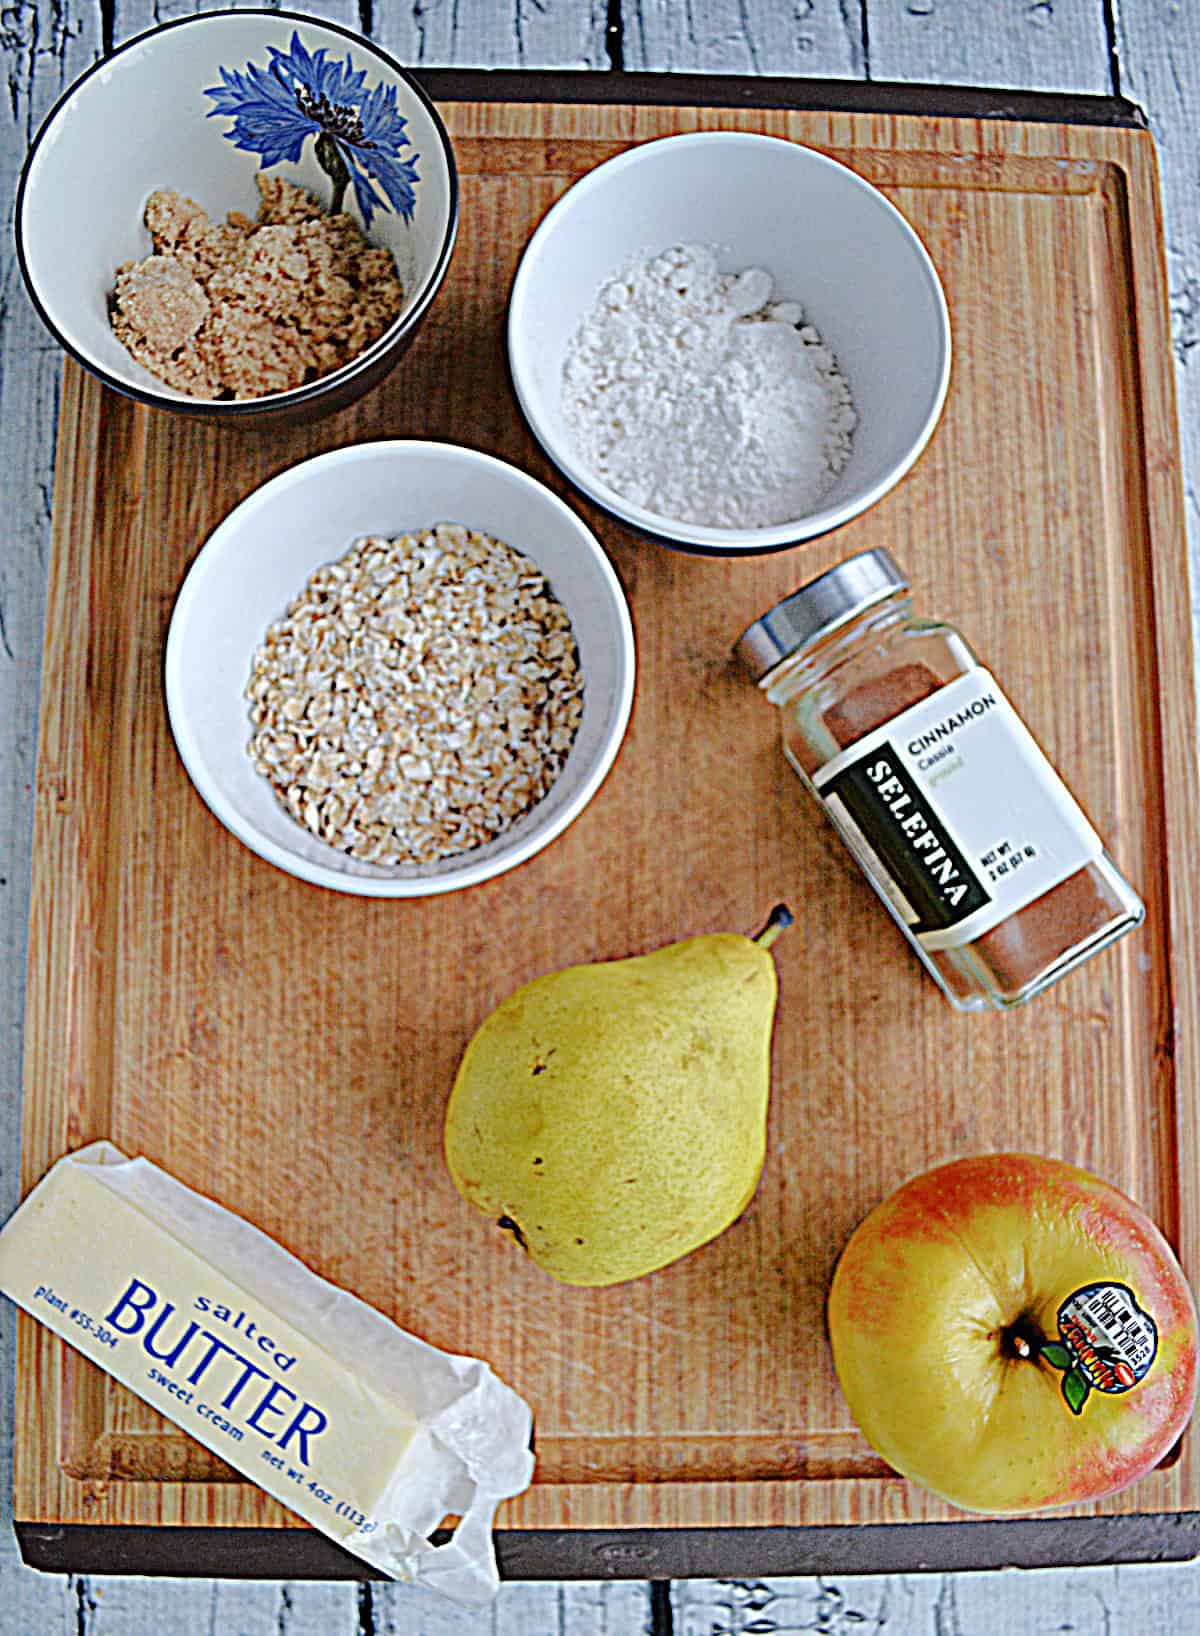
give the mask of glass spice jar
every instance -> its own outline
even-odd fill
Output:
[[[734,649],[781,715],[785,756],[824,809],[925,965],[957,1009],[1018,1006],[1142,921],[1145,908],[1106,852],[1097,834],[991,676],[955,628],[913,616],[907,581],[885,549],[854,556],[796,591],[749,626]]]

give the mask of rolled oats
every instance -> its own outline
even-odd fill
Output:
[[[294,819],[334,848],[366,862],[388,865],[431,863],[474,849],[501,835],[542,800],[562,770],[582,718],[583,684],[570,620],[537,568],[507,544],[456,524],[391,538],[371,536],[358,540],[340,560],[317,569],[254,654],[246,695],[253,732],[247,748],[253,764]]]

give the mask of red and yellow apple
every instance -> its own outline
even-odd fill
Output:
[[[1174,1254],[1154,1223],[1122,1193],[1086,1172],[1057,1160],[1015,1153],[956,1160],[911,1179],[879,1204],[855,1230],[838,1261],[829,1296],[828,1319],[836,1372],[853,1417],[870,1444],[894,1469],[963,1509],[991,1513],[1024,1512],[1101,1498],[1144,1476],[1166,1455],[1189,1421],[1197,1389],[1197,1322],[1192,1295]]]

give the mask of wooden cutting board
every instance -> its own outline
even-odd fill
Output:
[[[27,1010],[23,1179],[28,1188],[62,1152],[104,1135],[244,1214],[313,1266],[440,1347],[483,1356],[534,1405],[539,1463],[534,1488],[502,1510],[503,1529],[546,1529],[892,1522],[955,1516],[879,1463],[854,1429],[832,1374],[822,1300],[839,1250],[861,1215],[906,1176],[957,1154],[1013,1148],[1063,1156],[1112,1179],[1156,1216],[1194,1276],[1200,1268],[1194,871],[1196,852],[1195,714],[1187,578],[1155,157],[1145,131],[930,117],[487,103],[446,107],[462,175],[462,227],[448,280],[416,345],[390,382],[343,415],[288,434],[216,430],[134,407],[67,365],[62,402],[44,671]],[[263,480],[315,451],[384,434],[447,437],[516,461],[569,498],[607,546],[635,611],[640,668],[633,722],[616,766],[590,808],[553,846],[517,871],[457,896],[391,904],[341,896],[294,881],[241,848],[202,805],[176,756],[163,705],[162,650],[174,596],[216,521]],[[948,294],[956,349],[949,401],[933,441],[902,485],[850,528],[787,553],[734,563],[678,555],[634,536],[571,492],[528,435],[510,391],[502,341],[507,294],[522,247],[548,206],[578,175],[636,140],[706,126],[761,130],[826,149],[884,188],[928,244]],[[911,572],[917,607],[958,622],[1006,686],[1149,905],[1146,927],[1017,1014],[962,1017],[947,1008],[780,757],[773,711],[729,662],[730,643],[750,620],[813,573],[879,543]],[[776,951],[781,980],[767,1167],[755,1201],[734,1229],[679,1264],[631,1285],[592,1292],[556,1286],[456,1195],[440,1159],[442,1109],[460,1051],[488,1010],[517,984],[563,964],[625,956],[704,929],[753,930],[779,897],[799,913]],[[293,1517],[24,1317],[20,1320],[15,1513],[19,1522],[300,1527]],[[1174,1463],[1088,1513],[1172,1512],[1200,1506],[1200,1436],[1188,1434]]]

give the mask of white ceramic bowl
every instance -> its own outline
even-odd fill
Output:
[[[285,12],[247,10],[186,17],[143,34],[98,63],[70,87],[39,129],[21,176],[15,217],[18,252],[27,287],[43,319],[67,351],[108,385],[147,404],[233,423],[296,418],[341,407],[379,380],[407,348],[445,275],[455,237],[458,199],[456,168],[447,132],[427,95],[392,58],[365,39],[326,22]],[[372,242],[392,251],[406,293],[402,313],[374,343],[340,369],[288,392],[239,401],[198,400],[169,387],[133,360],[109,326],[107,302],[119,264],[146,257],[153,246],[142,220],[147,197],[165,187],[194,198],[220,223],[234,208],[254,217],[260,201],[254,178],[261,168],[332,202],[335,165],[323,125],[346,133],[335,143],[348,176],[344,206]],[[386,165],[391,197],[370,182],[367,167]],[[328,169],[318,159],[318,144],[324,140]],[[365,143],[355,146],[356,119]],[[415,182],[403,172],[415,160]]]
[[[944,296],[930,257],[914,230],[883,194],[841,163],[793,142],[749,133],[706,132],[648,141],[598,166],[562,195],[533,234],[518,268],[509,308],[508,349],[513,383],[525,416],[545,451],[580,490],[636,528],[690,549],[719,554],[759,552],[787,547],[841,526],[876,502],[909,470],[934,430],[945,399],[950,374],[950,324]],[[701,526],[652,513],[624,499],[582,463],[561,409],[562,371],[567,345],[593,307],[600,285],[633,263],[677,244],[715,245],[723,273],[763,266],[775,280],[774,299],[797,301],[835,354],[860,416],[848,462],[817,511],[772,526],[744,529]]]
[[[545,847],[575,819],[598,789],[620,748],[632,704],[635,658],[632,624],[620,582],[595,537],[565,504],[535,479],[491,456],[446,443],[398,440],[348,446],[302,462],[267,482],[232,510],[199,552],[177,598],[167,639],[165,673],[168,714],[180,755],[199,793],[220,821],[259,856],[305,881],[351,893],[383,897],[424,896],[467,887],[515,867]],[[399,535],[441,521],[458,522],[501,539],[536,562],[569,615],[577,642],[585,691],[582,720],[564,769],[540,803],[503,835],[484,846],[436,864],[385,868],[360,862],[316,840],[284,811],[246,753],[251,730],[245,693],[254,651],[315,568],[341,556],[356,538],[369,534]]]

